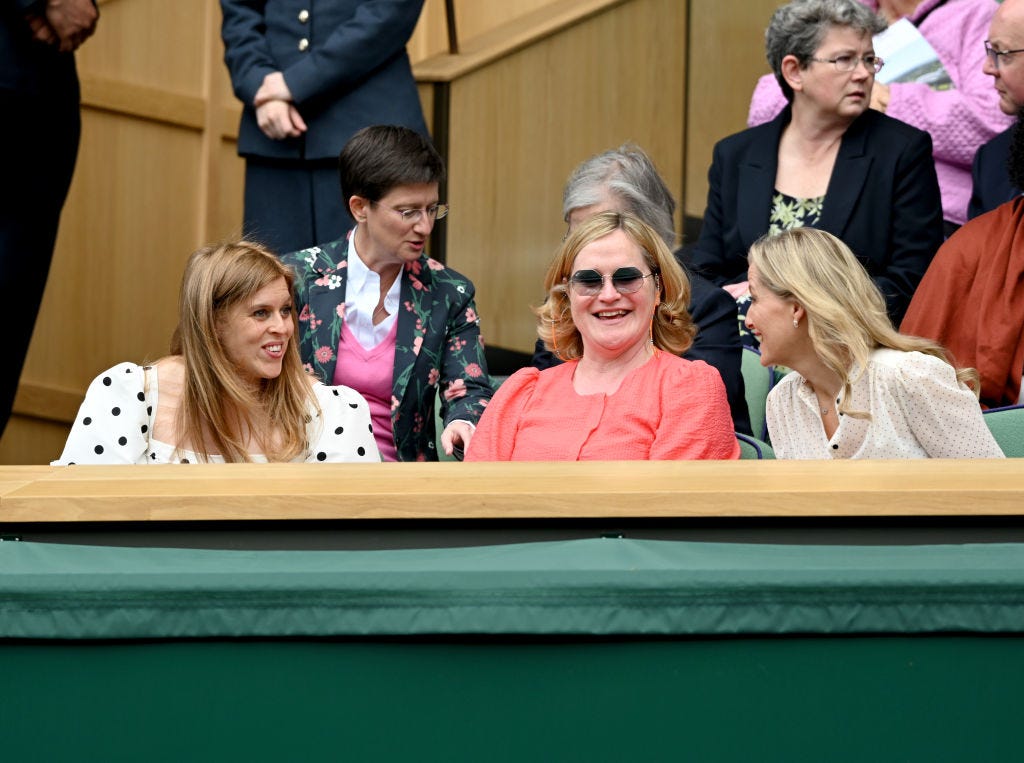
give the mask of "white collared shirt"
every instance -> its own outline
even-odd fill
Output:
[[[768,396],[766,414],[771,443],[777,457],[789,459],[892,458],[998,458],[1004,457],[984,421],[977,399],[971,390],[957,382],[954,369],[939,358],[917,352],[905,352],[880,348],[871,353],[866,369],[852,385],[851,409],[870,413],[871,419],[864,419],[838,414],[838,403],[825,415],[838,417],[839,424],[831,438],[826,436],[816,395],[799,373],[791,372],[778,383]]]
[[[349,240],[346,293],[345,298],[345,321],[353,335],[365,349],[372,349],[386,338],[396,320],[400,300],[401,274],[394,281],[384,298],[384,307],[388,314],[387,318],[375,326],[373,322],[373,314],[380,300],[380,275],[368,268],[357,253],[355,243],[356,236],[354,231]]]

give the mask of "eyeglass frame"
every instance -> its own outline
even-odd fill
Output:
[[[878,74],[884,66],[885,60],[873,54],[866,54],[860,57],[849,55],[842,55],[829,59],[810,57],[806,60],[822,63],[832,63],[837,72],[844,73],[851,73],[856,71],[859,64],[863,64],[866,69],[873,75]],[[840,60],[848,58],[855,62],[849,69],[842,69],[839,64]],[[873,64],[868,62],[869,58],[873,60]]]
[[[418,224],[424,215],[433,222],[443,219],[449,214],[451,209],[448,204],[438,203],[426,208],[414,208],[400,209],[371,200],[370,204],[383,207],[399,214],[403,221],[410,224]]]
[[[643,274],[640,269],[632,266],[617,268],[613,273],[604,274],[592,268],[579,270],[563,280],[569,289],[578,296],[597,296],[603,291],[606,281],[610,279],[613,287],[619,295],[637,293],[643,288],[644,282],[648,277],[659,277],[659,272],[656,268],[647,274]],[[591,273],[600,277],[601,281],[599,286],[593,283],[587,284],[577,279],[578,274]],[[617,279],[621,281],[637,282],[636,289],[625,289],[622,283],[617,283]],[[631,274],[622,276],[623,271],[633,271],[636,275]],[[596,285],[596,291],[580,291],[580,289],[594,289]]]
[[[987,57],[995,69],[1000,69],[1000,57],[1010,56],[1011,55],[1024,52],[1024,48],[1008,50],[1003,51],[992,47],[989,40],[985,40],[984,45]],[[1006,61],[1009,63],[1011,59]]]

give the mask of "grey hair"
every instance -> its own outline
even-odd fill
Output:
[[[802,68],[806,66],[828,32],[832,27],[847,27],[863,34],[874,35],[884,30],[888,24],[881,17],[857,0],[793,0],[775,11],[765,32],[766,55],[768,62],[788,101],[793,101],[793,91],[783,77],[781,68],[783,59],[789,55],[796,56]]]
[[[676,206],[675,200],[650,158],[638,145],[626,143],[616,149],[610,150],[587,159],[574,170],[566,183],[563,193],[563,214],[566,221],[573,210],[599,203],[607,191],[622,204],[617,211],[635,216],[655,230],[671,251],[675,246],[676,236],[673,217]]]

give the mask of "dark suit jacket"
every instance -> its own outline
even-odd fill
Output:
[[[401,275],[400,298],[393,377],[392,428],[399,461],[437,460],[434,406],[439,389],[444,425],[460,419],[476,424],[492,394],[474,301],[474,285],[462,275],[425,256],[406,266]],[[348,237],[283,256],[281,260],[296,272],[295,297],[299,313],[299,339],[301,359],[328,385],[333,381],[343,317],[347,278]]]
[[[73,54],[59,52],[55,46],[42,43],[33,39],[25,14],[30,8],[36,13],[41,13],[37,0],[3,0],[0,4],[0,90],[9,90],[32,95],[44,95],[49,98],[73,100],[76,108],[79,91]]]
[[[748,435],[752,433],[741,370],[743,349],[738,329],[737,306],[731,295],[699,275],[688,273],[691,285],[691,300],[688,311],[699,329],[691,348],[682,356],[690,360],[702,360],[718,370],[726,388],[735,430]],[[538,338],[531,365],[542,370],[561,363]]]
[[[225,46],[225,57],[235,94],[244,104],[237,147],[241,155],[283,159],[334,159],[355,131],[372,124],[404,125],[427,135],[417,90],[405,46],[415,28],[424,0],[335,0],[315,3],[308,0],[221,0],[223,14],[222,35]],[[308,129],[306,136],[275,141],[259,131],[252,102],[266,74],[281,71]],[[299,16],[304,10],[308,15],[304,23]],[[303,51],[300,47],[302,39],[309,44]]]
[[[1010,181],[1008,171],[1009,152],[1014,127],[1010,127],[981,146],[975,154],[972,169],[972,195],[968,210],[968,218],[971,219],[990,211],[1021,194],[1021,190],[1014,187]]]
[[[857,256],[885,296],[889,314],[897,326],[943,237],[941,200],[932,155],[932,141],[927,133],[870,109],[853,121],[843,138],[830,179],[818,227],[841,238]],[[718,285],[740,282],[747,278],[747,252],[752,243],[767,232],[777,171],[779,141],[791,114],[789,106],[772,121],[728,137],[717,144],[709,174],[708,200],[700,238],[691,255],[693,267]]]

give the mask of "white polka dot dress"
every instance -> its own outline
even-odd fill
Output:
[[[145,464],[194,463],[201,460],[194,452],[176,449],[174,445],[150,438],[154,413],[158,404],[159,391],[156,367],[143,367],[129,363],[121,363],[99,375],[89,386],[61,456],[53,465],[90,464]],[[380,458],[372,430],[368,404],[357,391],[343,386],[327,386],[316,382],[313,388],[321,412],[310,410],[307,428],[308,448],[296,461],[319,462],[378,462]],[[223,463],[221,456],[211,456],[209,462]],[[264,456],[252,455],[254,461],[266,461]]]

